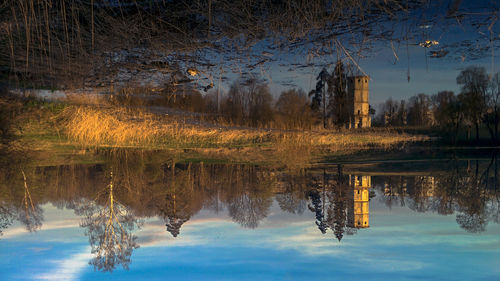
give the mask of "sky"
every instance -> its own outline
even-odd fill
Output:
[[[419,93],[432,95],[444,90],[449,90],[459,93],[460,87],[456,83],[456,78],[462,70],[469,66],[484,66],[489,74],[499,72],[500,40],[500,21],[491,16],[499,13],[500,5],[497,0],[469,1],[443,0],[439,1],[430,1],[427,7],[410,15],[410,19],[407,23],[379,27],[394,31],[393,40],[374,41],[369,49],[357,55],[357,46],[348,39],[340,37],[339,40],[351,53],[352,60],[343,52],[324,55],[313,55],[307,45],[301,50],[294,50],[269,48],[269,41],[260,42],[254,45],[249,52],[248,64],[254,64],[263,58],[265,62],[250,70],[244,69],[245,59],[238,61],[227,60],[225,64],[230,66],[231,71],[226,71],[225,75],[230,79],[221,87],[227,92],[230,85],[240,74],[251,72],[267,81],[274,96],[278,97],[281,91],[291,88],[300,88],[307,92],[315,88],[316,78],[322,67],[326,65],[328,70],[332,70],[335,63],[339,58],[356,70],[359,66],[359,73],[365,73],[370,76],[370,103],[376,106],[389,98],[398,99],[407,99]],[[447,12],[456,3],[460,3],[457,16],[446,18]],[[439,43],[427,49],[417,45],[426,40],[433,40]],[[446,56],[439,58],[431,58],[431,51],[449,51]],[[318,42],[322,46],[333,46],[331,41]],[[405,36],[400,34],[410,34],[406,43],[398,40]],[[252,54],[266,54],[253,60]],[[494,53],[489,48],[492,42]],[[409,29],[413,31],[409,33],[404,32]]]
[[[93,257],[83,229],[79,227],[80,219],[70,210],[56,208],[49,204],[43,206],[45,222],[41,230],[35,233],[28,233],[19,225],[7,229],[0,241],[0,280],[137,280],[141,279],[154,280],[358,280],[492,280],[500,275],[500,225],[491,223],[487,227],[487,231],[479,234],[469,234],[457,225],[454,215],[444,216],[433,213],[417,213],[404,207],[394,207],[388,210],[381,201],[371,200],[370,205],[370,228],[358,230],[357,235],[347,236],[339,243],[331,232],[322,235],[314,223],[314,213],[307,211],[301,215],[282,213],[275,201],[268,217],[255,229],[246,229],[231,221],[225,211],[216,215],[208,211],[201,211],[182,227],[180,235],[176,238],[171,237],[165,230],[164,222],[155,217],[147,219],[141,229],[136,233],[140,247],[133,251],[129,270],[118,267],[111,273],[96,272],[87,262]]]
[[[500,72],[500,50],[493,54],[487,54],[478,59],[465,57],[463,61],[456,58],[429,58],[430,50],[439,50],[439,48],[432,48],[427,50],[419,46],[409,46],[407,53],[405,45],[400,47],[396,58],[389,44],[381,46],[367,54],[365,58],[356,60],[363,72],[370,76],[370,103],[374,105],[382,103],[389,98],[398,99],[407,99],[412,96],[421,93],[432,95],[444,90],[449,90],[459,94],[461,88],[456,82],[456,78],[462,70],[469,66],[484,66],[488,74]],[[294,81],[298,88],[303,88],[307,92],[315,87],[317,74],[321,71],[321,67],[308,68],[308,73],[298,73],[290,74],[287,67],[271,66],[268,75],[272,77],[271,88],[275,95],[288,87],[282,85],[281,81]],[[330,56],[326,58],[319,58],[319,60],[336,62],[336,58]],[[349,59],[344,58],[345,64],[352,64]],[[446,41],[446,36],[441,39]],[[333,70],[333,66],[328,69]]]

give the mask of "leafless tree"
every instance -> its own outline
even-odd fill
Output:
[[[457,84],[462,86],[460,93],[463,107],[464,116],[468,122],[474,126],[476,135],[476,141],[479,141],[479,129],[486,111],[487,101],[486,91],[488,86],[488,77],[485,68],[483,67],[470,66],[463,70],[457,77]]]
[[[105,203],[101,205],[95,202],[88,202],[82,207],[85,217],[81,223],[81,227],[87,228],[85,233],[89,238],[89,242],[92,248],[91,252],[96,256],[88,263],[93,265],[96,270],[105,271],[113,271],[117,265],[122,265],[126,270],[131,260],[130,258],[133,250],[139,247],[136,241],[136,236],[131,232],[140,225],[137,220],[126,206],[121,204],[114,195],[113,176],[111,172],[109,185],[98,196],[106,195]]]

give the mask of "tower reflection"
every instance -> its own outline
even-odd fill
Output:
[[[350,185],[352,189],[352,202],[351,207],[348,212],[348,225],[352,227],[359,228],[369,228],[369,190],[371,187],[371,176],[358,176],[350,175],[349,178]]]

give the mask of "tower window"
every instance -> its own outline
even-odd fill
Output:
[[[358,79],[358,82],[360,82],[360,79]]]

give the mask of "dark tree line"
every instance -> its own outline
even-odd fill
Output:
[[[217,93],[218,90],[211,90],[204,95],[195,89],[191,89],[172,94],[165,95],[149,101],[149,105],[163,105],[171,108],[175,108],[203,115],[204,120],[233,125],[270,128],[271,127],[281,129],[309,129],[316,124],[320,122],[320,117],[315,114],[314,109],[305,92],[301,89],[291,89],[281,92],[277,99],[273,97],[267,83],[256,78],[250,79],[239,79],[234,81],[227,93]],[[221,100],[218,101],[217,95]]]
[[[381,112],[377,117],[375,123],[380,126],[403,126],[430,127],[438,128],[450,137],[453,142],[457,141],[460,133],[465,133],[468,139],[474,138],[476,142],[480,141],[482,130],[487,131],[490,140],[496,144],[500,141],[498,134],[500,118],[499,106],[500,102],[500,83],[499,72],[489,77],[484,67],[471,66],[463,70],[456,78],[457,83],[461,88],[460,93],[456,94],[450,91],[443,91],[431,96],[422,93],[414,96],[407,100],[395,101],[390,98],[381,107]]]

